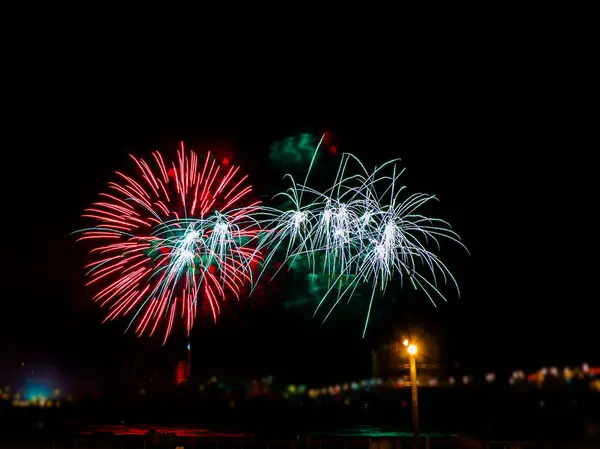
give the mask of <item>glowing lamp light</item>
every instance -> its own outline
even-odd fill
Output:
[[[413,344],[412,344],[408,346],[407,350],[409,354],[414,355],[417,353],[417,346]]]
[[[409,340],[408,339],[404,339],[403,344],[406,348],[409,344]]]

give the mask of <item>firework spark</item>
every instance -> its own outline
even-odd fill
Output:
[[[304,184],[297,184],[290,175],[291,187],[281,194],[291,206],[286,210],[263,208],[261,221],[271,230],[258,246],[270,249],[269,259],[278,249],[285,248],[285,259],[289,264],[299,257],[306,257],[314,273],[318,270],[327,277],[329,288],[317,306],[317,312],[332,294],[335,298],[326,316],[325,321],[343,298],[350,299],[360,285],[369,284],[373,286],[363,331],[363,337],[367,329],[376,292],[383,294],[392,278],[407,279],[415,289],[422,290],[435,306],[434,296],[445,299],[438,287],[438,281],[451,282],[458,289],[458,284],[448,268],[426,245],[431,240],[439,247],[439,238],[449,239],[464,247],[458,236],[444,220],[429,218],[419,213],[420,207],[436,198],[432,195],[415,194],[400,198],[405,188],[399,181],[402,171],[397,172],[397,159],[369,172],[355,156],[346,154],[342,158],[334,183],[327,191],[320,192],[307,186],[308,173]],[[358,172],[348,175],[350,165],[358,165]]]
[[[91,240],[96,245],[90,252],[94,260],[88,266],[89,284],[99,284],[100,289],[93,299],[109,309],[106,320],[132,315],[130,326],[135,323],[138,336],[148,331],[153,335],[162,321],[165,326],[165,342],[172,330],[176,315],[185,321],[188,335],[192,328],[199,306],[207,304],[215,321],[220,309],[219,302],[231,295],[238,298],[243,286],[252,282],[251,263],[260,260],[260,254],[252,247],[259,230],[258,223],[252,217],[259,209],[259,202],[250,202],[251,187],[245,184],[247,176],[240,176],[239,167],[221,165],[207,153],[202,162],[194,152],[186,152],[182,143],[176,160],[168,168],[159,152],[153,152],[154,168],[144,160],[131,156],[138,169],[136,178],[116,171],[122,181],[109,183],[110,192],[101,194],[101,199],[86,210],[83,216],[94,221],[94,226],[80,231],[80,240]]]

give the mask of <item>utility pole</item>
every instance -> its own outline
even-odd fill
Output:
[[[188,359],[187,364],[187,376],[189,380],[189,378],[191,374],[191,346],[190,341],[188,341],[187,350]]]

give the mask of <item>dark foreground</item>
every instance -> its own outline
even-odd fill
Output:
[[[65,403],[59,408],[16,407],[9,402],[0,402],[0,448],[84,448],[105,449],[151,448],[272,449],[397,449],[411,446],[411,418],[410,395],[408,391],[357,391],[342,395],[311,398],[305,395],[287,398],[268,393],[254,397],[216,386],[214,390],[204,389],[200,396],[197,388],[180,388],[175,391],[150,391],[143,395],[125,391]],[[600,396],[585,385],[572,384],[556,389],[490,387],[484,388],[422,389],[419,396],[421,433],[429,440],[422,439],[422,447],[437,448],[575,448],[600,447]]]
[[[48,435],[0,437],[0,448],[5,449],[84,449],[144,449],[149,448],[190,449],[385,449],[418,448],[477,449],[591,449],[598,446],[581,441],[491,441],[468,436],[446,435],[421,435],[416,446],[412,435],[402,432],[386,431],[375,428],[360,428],[337,432],[330,432],[298,435],[286,438],[278,438],[231,432],[215,432],[205,429],[181,427],[119,426],[93,426],[73,435],[52,436]]]

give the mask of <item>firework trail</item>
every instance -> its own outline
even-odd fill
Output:
[[[405,188],[399,181],[402,171],[397,172],[397,160],[391,161],[369,172],[355,156],[344,154],[333,184],[327,191],[320,192],[307,186],[308,174],[303,184],[297,184],[290,175],[291,187],[281,194],[291,206],[286,210],[265,207],[260,213],[262,222],[270,231],[260,243],[258,248],[268,248],[270,259],[278,249],[285,248],[285,259],[289,264],[299,257],[306,257],[314,273],[318,270],[327,277],[328,289],[317,306],[316,313],[331,296],[335,297],[326,316],[325,321],[344,297],[349,301],[359,285],[369,284],[373,286],[363,331],[363,337],[367,329],[376,292],[383,294],[392,279],[399,278],[402,284],[407,278],[415,289],[422,290],[435,306],[434,296],[445,299],[438,287],[438,281],[451,282],[458,289],[458,284],[448,268],[426,245],[431,241],[439,247],[439,238],[449,239],[464,247],[459,237],[444,220],[423,216],[418,210],[436,197],[431,195],[413,194],[402,198]],[[348,166],[358,166],[358,170],[351,175]]]
[[[252,246],[259,231],[258,222],[251,217],[259,210],[259,202],[250,202],[251,187],[245,184],[247,176],[240,176],[239,167],[223,167],[207,153],[202,162],[194,152],[186,152],[182,142],[177,159],[169,167],[159,152],[153,152],[153,165],[130,155],[138,169],[136,178],[117,171],[120,182],[109,182],[109,192],[100,194],[101,199],[86,210],[83,216],[94,221],[94,226],[81,230],[79,240],[91,240],[96,246],[89,252],[94,260],[88,266],[89,285],[96,284],[100,289],[93,299],[109,309],[105,322],[121,316],[132,316],[129,327],[136,322],[136,334],[155,333],[160,323],[165,325],[164,342],[169,337],[176,315],[184,320],[189,335],[200,305],[207,304],[215,321],[220,309],[219,302],[231,295],[238,298],[243,286],[252,282],[252,264],[260,260],[260,255]]]

